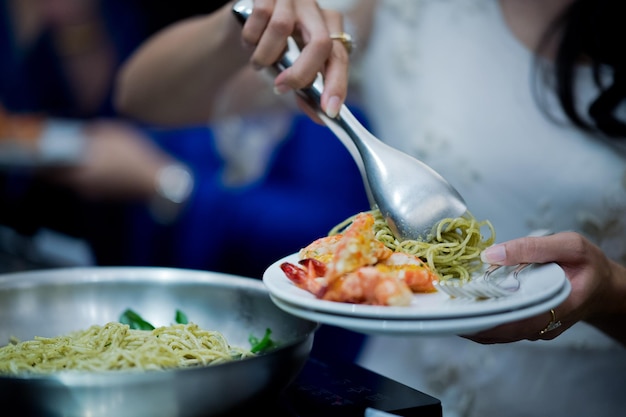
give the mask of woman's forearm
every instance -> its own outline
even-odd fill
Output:
[[[121,112],[145,121],[166,125],[175,125],[203,123],[210,118],[215,100],[224,84],[233,77],[247,64],[250,53],[244,49],[241,39],[241,26],[232,15],[230,3],[219,10],[209,15],[196,17],[176,23],[153,36],[124,64],[120,71],[116,88],[116,105]]]
[[[324,88],[320,100],[321,109],[334,118],[345,100],[347,92],[350,47],[334,40],[332,35],[343,33],[343,16],[337,10],[321,9],[316,0],[283,0],[279,2],[256,2],[244,25],[240,25],[232,12],[230,3],[210,15],[181,21],[167,28],[148,40],[122,68],[118,77],[116,104],[121,112],[148,122],[170,125],[203,123],[229,112],[250,111],[250,101],[255,101],[258,90],[247,88],[251,79],[259,85],[260,77],[252,69],[252,64],[258,69],[272,67],[284,53],[290,37],[299,42],[299,54],[294,63],[277,74],[273,80],[273,89],[281,94],[308,87],[321,72],[324,79]],[[223,108],[224,101],[228,102],[228,108]]]

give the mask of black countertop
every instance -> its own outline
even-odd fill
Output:
[[[332,363],[311,357],[293,383],[280,393],[278,400],[258,401],[229,413],[228,417],[232,416],[253,415],[261,411],[268,412],[274,417],[363,417],[367,408],[375,408],[395,415],[407,417],[442,417],[442,409],[440,400],[352,363]]]

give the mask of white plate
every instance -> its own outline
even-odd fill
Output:
[[[357,318],[340,315],[329,314],[300,308],[280,299],[273,295],[269,294],[276,306],[288,313],[301,318],[329,325],[337,326],[365,334],[406,335],[468,335],[492,328],[502,324],[523,319],[544,313],[557,306],[566,299],[572,289],[570,283],[566,280],[561,290],[556,293],[553,297],[528,307],[511,311],[487,315],[461,318],[436,319],[418,320]]]
[[[546,300],[553,296],[560,291],[567,280],[562,269],[556,264],[533,265],[520,273],[521,284],[520,289],[510,296],[501,298],[482,300],[456,299],[442,293],[415,294],[410,305],[405,307],[377,306],[336,302],[318,299],[312,294],[298,287],[286,277],[280,266],[283,262],[298,263],[298,254],[292,254],[272,264],[264,273],[263,280],[271,294],[297,307],[336,315],[339,314],[352,317],[366,318],[411,319],[424,319],[462,317],[484,315],[513,310],[532,305]]]

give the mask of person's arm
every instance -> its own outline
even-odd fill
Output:
[[[280,58],[284,50],[288,35],[301,40],[302,53],[294,65],[277,76],[273,88],[280,93],[305,87],[311,83],[319,71],[325,75],[325,87],[321,106],[329,113],[336,112],[347,96],[348,70],[348,53],[340,42],[332,42],[330,33],[341,32],[343,28],[342,15],[336,12],[320,9],[315,0],[256,0],[252,14],[242,27],[233,14],[231,2],[212,14],[181,21],[161,31],[147,41],[123,66],[118,77],[116,89],[116,105],[121,112],[148,122],[173,125],[204,123],[214,116],[216,100],[224,93],[224,89],[237,84],[236,77],[241,76],[243,70],[258,69],[270,66]]]
[[[611,260],[596,246],[579,234],[572,232],[564,232],[544,237],[527,237],[513,240],[492,246],[483,252],[483,260],[492,264],[513,265],[520,263],[541,263],[554,262],[560,265],[572,285],[571,293],[567,299],[554,309],[555,316],[553,321],[551,312],[547,311],[543,314],[523,320],[507,324],[466,337],[480,343],[506,343],[525,339],[532,340],[555,338],[579,321],[588,322],[626,347],[626,267]],[[558,327],[541,333],[552,321],[561,323]]]

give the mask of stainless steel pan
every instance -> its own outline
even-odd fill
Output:
[[[16,416],[171,417],[213,416],[223,414],[242,404],[276,394],[293,380],[308,358],[318,324],[291,316],[274,306],[262,282],[252,279],[209,272],[162,268],[94,267],[23,272],[0,275],[0,345],[6,344],[12,335],[24,341],[37,336],[51,337],[116,320],[126,308],[131,308],[155,325],[167,325],[173,322],[175,309],[183,310],[191,320],[204,328],[221,331],[232,344],[249,347],[248,337],[252,334],[260,338],[268,327],[272,330],[272,338],[281,344],[277,350],[253,358],[213,366],[142,373],[120,372],[100,373],[61,373],[49,376],[25,377],[0,377],[0,402],[3,416]]]

